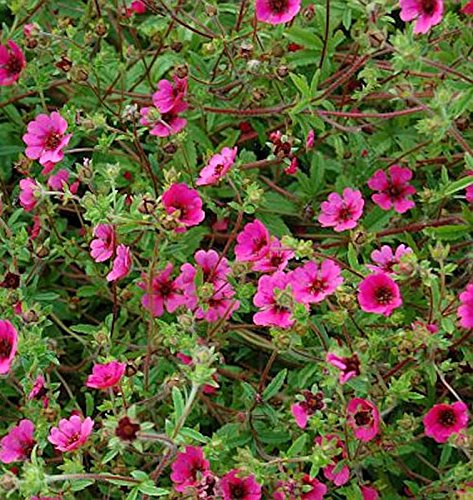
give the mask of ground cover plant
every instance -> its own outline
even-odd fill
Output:
[[[472,373],[473,291],[471,248],[473,188],[473,2],[452,0],[231,0],[227,1],[147,0],[1,0],[0,77],[0,400],[0,499],[145,499],[154,497],[200,499],[326,499],[473,498]]]

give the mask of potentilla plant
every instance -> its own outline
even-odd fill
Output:
[[[103,0],[69,2],[28,0],[2,3],[0,47],[0,397],[0,499],[148,499],[152,497],[227,500],[470,498],[473,493],[472,377],[473,289],[471,249],[473,188],[472,73],[471,58],[473,1],[407,0],[383,2],[272,0],[201,2],[158,0],[110,2]]]

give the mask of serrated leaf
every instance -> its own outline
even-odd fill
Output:
[[[172,397],[175,415],[175,418],[176,422],[179,420],[183,413],[185,404],[184,401],[183,397],[180,391],[177,387],[173,387],[172,392]]]

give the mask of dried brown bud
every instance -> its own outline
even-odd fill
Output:
[[[175,75],[179,78],[185,78],[188,76],[189,70],[187,65],[185,64],[181,64],[183,65],[178,65],[175,69]]]
[[[279,77],[282,78],[286,77],[288,75],[289,71],[288,67],[284,65],[282,65],[277,68],[276,72]]]

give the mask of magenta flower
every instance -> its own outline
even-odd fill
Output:
[[[268,273],[272,273],[276,271],[281,271],[285,269],[290,259],[292,259],[295,255],[294,251],[284,246],[277,238],[273,237],[270,244],[269,251],[260,259],[254,262],[252,270]]]
[[[6,374],[10,371],[13,360],[17,351],[18,341],[18,334],[15,328],[9,320],[0,320],[0,375]]]
[[[18,425],[12,428],[8,434],[1,439],[0,444],[0,461],[6,464],[17,461],[22,461],[28,459],[35,444],[35,441],[33,437],[35,428],[33,423],[29,420],[25,419],[20,421]]]
[[[130,17],[134,14],[143,14],[147,12],[147,8],[143,1],[139,0],[133,0],[128,8],[126,8],[125,15],[126,17]]]
[[[318,393],[314,394],[310,391],[306,390],[303,391],[304,401],[291,405],[291,412],[298,426],[303,429],[306,427],[309,419],[316,411],[324,408],[323,397],[323,393]]]
[[[0,86],[9,86],[13,84],[18,80],[21,73],[27,64],[23,53],[19,46],[11,40],[7,40],[7,45],[0,45]]]
[[[252,262],[260,260],[270,251],[270,236],[269,232],[263,223],[256,219],[251,223],[246,224],[242,231],[237,237],[237,244],[235,247],[235,252],[236,260],[241,262],[250,261]]]
[[[234,164],[238,149],[237,147],[232,148],[224,147],[221,152],[212,156],[205,167],[200,171],[199,178],[196,182],[197,186],[213,185],[219,182]]]
[[[87,379],[86,386],[91,388],[100,389],[106,389],[117,386],[119,384],[125,373],[126,367],[126,363],[122,363],[114,360],[108,363],[102,364],[94,364],[92,372]]]
[[[258,21],[275,25],[289,22],[297,15],[301,7],[301,0],[256,0],[255,5],[256,13],[256,17]]]
[[[41,195],[41,187],[37,184],[35,180],[31,178],[21,179],[19,184],[20,186],[20,193],[19,198],[21,206],[27,211],[32,211],[36,206]]]
[[[345,188],[342,196],[334,192],[329,195],[327,201],[322,202],[321,207],[321,213],[318,218],[319,223],[324,227],[333,227],[334,231],[339,232],[354,228],[362,215],[364,205],[364,201],[360,191],[349,188]]]
[[[347,406],[348,425],[353,429],[355,437],[364,442],[371,441],[379,432],[380,415],[378,410],[372,403],[367,400],[359,398],[355,398],[350,400]]]
[[[412,172],[409,168],[405,168],[394,165],[389,168],[389,178],[383,170],[377,170],[367,183],[371,190],[379,191],[372,196],[372,200],[383,210],[390,210],[392,207],[398,213],[403,213],[415,206],[414,202],[407,197],[416,193],[415,188],[408,183],[413,176]]]
[[[65,134],[68,125],[65,119],[57,112],[52,112],[50,116],[43,114],[38,115],[35,119],[28,124],[27,133],[22,137],[27,146],[25,153],[28,158],[39,161],[44,168],[42,173],[46,174],[59,162],[63,160],[64,156],[63,150],[68,144],[73,134]]]
[[[306,142],[305,147],[306,145],[306,150],[310,150],[314,147],[315,139],[315,133],[313,129],[310,129],[308,133],[306,138]]]
[[[320,265],[316,262],[308,262],[292,272],[291,280],[295,299],[300,302],[307,304],[322,302],[326,297],[334,293],[338,286],[343,283],[343,279],[341,275],[341,269],[337,264],[330,260],[324,260]]]
[[[50,176],[47,183],[50,188],[55,191],[66,191],[64,190],[70,186],[68,186],[69,176],[69,172],[64,169],[59,169],[56,174]],[[78,188],[78,184],[74,183],[69,189],[74,194],[74,184]]]
[[[363,485],[360,487],[363,499],[364,500],[378,500],[379,498],[379,494],[378,492],[375,488]]]
[[[31,400],[35,399],[39,399],[45,396],[46,393],[45,382],[44,376],[40,374],[36,378],[32,388],[28,395],[28,399]]]
[[[471,0],[465,4],[461,10],[462,13],[466,15],[473,15],[473,0]]]
[[[182,294],[179,286],[177,282],[171,278],[173,270],[173,265],[169,262],[162,272],[152,277],[151,284],[147,284],[147,274],[142,275],[144,281],[139,283],[138,286],[147,292],[143,296],[141,300],[143,307],[149,311],[153,317],[159,317],[163,315],[165,309],[172,314],[177,308],[186,303],[186,299]]]
[[[398,285],[385,273],[370,274],[359,284],[358,293],[358,301],[362,311],[380,314],[387,316],[391,315],[394,310],[402,305],[402,299]]]
[[[94,235],[97,239],[92,240],[90,244],[90,253],[92,258],[97,262],[103,262],[111,258],[115,252],[116,240],[116,235],[114,227],[108,224],[98,224],[94,229]]]
[[[184,112],[188,107],[187,103],[180,101],[173,109],[168,112],[160,115],[156,108],[145,107],[140,110],[141,117],[140,122],[143,125],[151,127],[150,134],[159,137],[167,137],[178,133],[185,128],[187,124],[187,120],[181,117],[179,113]]]
[[[260,311],[253,315],[253,320],[256,325],[279,327],[285,329],[290,328],[294,323],[291,310],[292,302],[292,292],[291,287],[292,281],[290,275],[278,270],[277,272],[270,276],[262,276],[258,281],[258,288],[253,300],[254,305],[260,308]]]
[[[188,487],[196,487],[202,477],[211,474],[209,462],[205,458],[201,447],[186,446],[185,451],[178,453],[171,467],[172,472],[170,476],[176,490],[177,491],[183,493]]]
[[[204,319],[209,322],[215,322],[222,318],[229,318],[239,306],[239,301],[233,299],[235,292],[231,285],[227,282],[227,277],[230,271],[227,259],[221,257],[213,250],[205,251],[200,249],[195,255],[195,259],[199,269],[188,263],[181,265],[181,273],[176,280],[176,284],[182,292],[185,298],[185,302],[188,308],[194,310],[195,317],[198,319]],[[196,287],[196,276],[202,277],[202,289]]]
[[[131,270],[132,260],[131,253],[129,248],[122,244],[117,247],[116,256],[113,262],[112,269],[106,276],[107,281],[115,281],[123,278],[127,276]]]
[[[297,173],[299,164],[297,157],[293,157],[290,162],[289,166],[288,166],[284,169],[284,173],[288,175],[294,175]]]
[[[401,13],[400,14],[401,19],[406,22],[416,19],[416,23],[414,27],[414,33],[420,33],[424,34],[428,32],[431,27],[440,23],[443,15],[443,0],[400,0]]]
[[[451,404],[440,404],[434,405],[424,417],[423,421],[426,435],[432,438],[438,443],[445,443],[451,435],[460,433],[467,425],[469,417],[467,405],[461,401]]]
[[[376,265],[367,264],[367,267],[374,272],[383,272],[389,274],[395,274],[394,267],[400,263],[403,255],[412,253],[412,249],[402,244],[397,247],[394,253],[392,248],[387,245],[383,245],[380,250],[374,250],[371,254],[371,258]]]
[[[77,415],[73,415],[68,419],[61,419],[57,427],[52,428],[48,437],[48,441],[53,444],[58,451],[65,452],[73,451],[81,447],[86,442],[92,431],[95,422],[89,417],[83,419]]]
[[[233,469],[223,476],[220,481],[220,487],[223,500],[258,500],[262,499],[261,486],[256,480],[255,477],[252,473],[248,476],[240,476],[239,470]]]
[[[315,478],[311,478],[308,474],[305,474],[302,479],[302,482],[304,486],[304,493],[301,494],[300,499],[303,500],[322,500],[327,492],[327,487],[323,483],[319,481]],[[310,487],[310,490],[306,489]]]
[[[176,183],[171,185],[169,189],[162,195],[162,201],[165,209],[168,214],[174,214],[175,219],[180,223],[180,227],[175,229],[176,232],[185,232],[186,228],[200,224],[205,219],[205,213],[202,209],[202,201],[198,192],[194,189],[189,188],[185,183]]]
[[[169,80],[163,79],[158,82],[158,90],[153,94],[152,98],[154,106],[158,109],[161,114],[169,113],[172,110],[181,105],[187,93],[188,83],[186,78],[180,78],[176,76],[173,76],[174,83],[170,82]]]
[[[471,185],[467,187],[465,191],[465,195],[466,199],[468,202],[473,204],[473,185]],[[473,170],[466,171],[468,176],[473,176]],[[471,4],[472,6],[472,10],[471,14],[473,15],[473,0],[472,0]]]
[[[319,436],[315,438],[315,444],[322,445],[324,441],[329,442],[335,439],[335,447],[340,450],[340,453],[332,458],[332,463],[323,468],[323,473],[326,479],[330,480],[337,486],[341,486],[347,483],[350,476],[350,469],[345,464],[340,470],[336,463],[348,457],[345,444],[339,437],[333,434],[328,434],[322,438]],[[334,472],[338,469],[338,472]]]
[[[466,329],[473,328],[473,283],[469,283],[463,292],[459,296],[461,304],[457,311],[458,315],[460,318],[460,325]]]
[[[360,362],[357,353],[355,353],[350,357],[341,357],[329,352],[326,356],[326,361],[333,366],[337,368],[341,371],[339,378],[339,382],[343,385],[351,379],[360,375]]]

